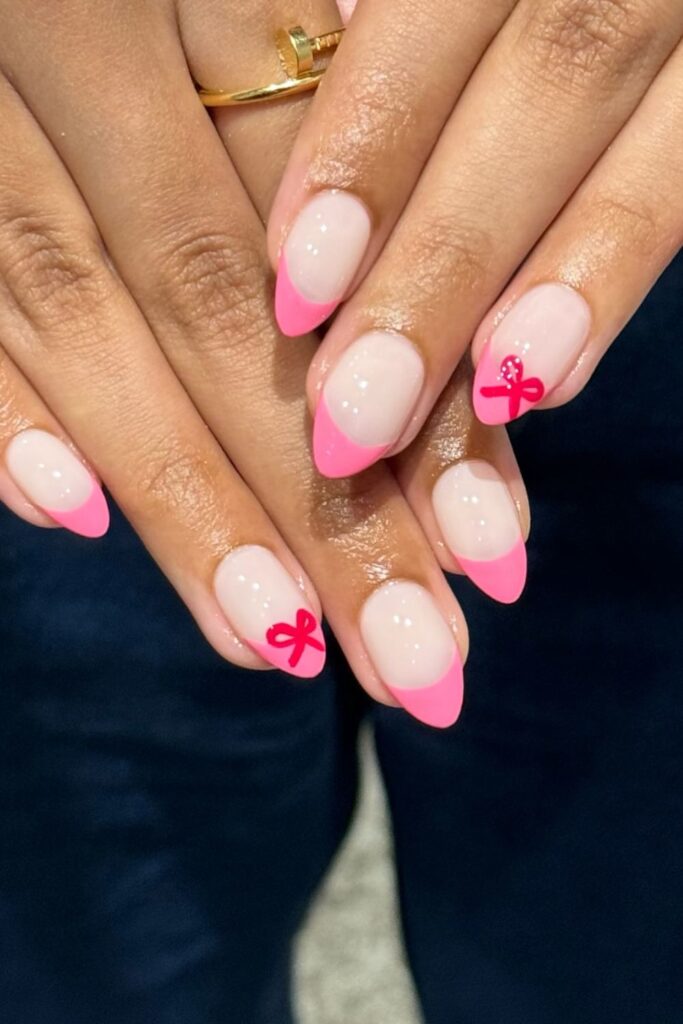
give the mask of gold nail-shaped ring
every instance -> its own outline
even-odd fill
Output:
[[[280,29],[276,34],[275,41],[280,61],[287,76],[287,80],[250,89],[231,92],[198,87],[198,94],[204,106],[236,106],[263,102],[315,89],[326,71],[327,64],[320,65],[321,58],[333,54],[341,41],[345,30],[341,28],[330,33],[312,37],[300,26],[289,29]]]

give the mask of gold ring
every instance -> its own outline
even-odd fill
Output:
[[[287,76],[286,80],[254,88],[232,92],[198,87],[198,94],[204,106],[238,106],[264,102],[316,89],[330,63],[321,63],[321,58],[332,55],[340,43],[345,30],[341,28],[333,32],[310,38],[303,28],[297,26],[289,30],[281,29],[277,32],[275,39],[280,61]]]

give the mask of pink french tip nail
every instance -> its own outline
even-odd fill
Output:
[[[284,255],[280,262],[276,283],[275,302],[275,314],[278,325],[282,333],[291,338],[305,335],[322,324],[332,315],[339,303],[335,301],[325,304],[314,303],[307,300],[296,289],[292,283]]]
[[[364,204],[350,193],[339,190],[327,190],[314,195],[303,207],[294,221],[284,244],[278,269],[275,304],[277,321],[283,333],[289,336],[303,335],[323,323],[338,306],[346,294],[363,261],[371,235],[370,217]]]
[[[438,478],[432,493],[432,507],[443,538],[464,572],[487,595],[503,603],[512,603],[519,598],[526,581],[527,559],[516,505],[504,480],[492,465],[482,460],[465,460],[450,467]]]
[[[417,689],[410,689],[388,686],[389,691],[408,713],[421,722],[436,728],[448,728],[456,722],[460,715],[464,696],[462,663],[457,655],[451,667],[439,681],[429,686]]]
[[[521,539],[507,554],[487,561],[472,560],[459,557],[459,565],[476,586],[486,595],[503,604],[511,604],[517,601],[523,592],[526,581],[527,569],[526,547]]]
[[[267,662],[290,675],[302,678],[312,678],[320,673],[325,664],[326,646],[320,623],[310,607],[302,590],[273,553],[258,545],[246,545],[236,549],[224,558],[216,571],[214,587],[218,602],[231,625],[242,639]]]
[[[350,476],[360,472],[379,460],[389,449],[388,445],[370,446],[363,446],[355,443],[339,429],[332,418],[323,397],[318,404],[315,416],[313,434],[313,453],[316,467],[321,474],[328,478],[340,478]]]
[[[424,381],[424,363],[416,347],[403,335],[375,330],[361,336],[344,350],[327,377],[315,416],[313,443],[315,463],[320,472],[326,477],[345,477],[361,471],[380,459],[389,452],[408,425]]]
[[[393,580],[377,588],[366,601],[361,612],[360,629],[365,646],[378,675],[398,702],[414,717],[424,723],[441,728],[454,724],[460,713],[463,701],[463,674],[461,658],[452,633],[431,594],[419,584],[404,580]]]
[[[558,283],[545,283],[531,289],[519,298],[505,315],[484,347],[476,371],[473,387],[473,406],[480,421],[489,425],[503,424],[518,418],[536,405],[562,382],[572,369],[583,350],[591,328],[591,312],[586,300],[573,288]]]
[[[63,511],[47,508],[43,509],[49,516],[62,526],[71,531],[84,537],[94,539],[102,537],[107,532],[110,522],[109,510],[104,494],[98,484],[93,481],[93,487],[90,497],[80,507],[67,511]]]
[[[67,445],[53,434],[31,427],[12,438],[7,448],[5,456],[7,469],[14,481],[32,503],[60,525],[75,533],[88,538],[97,538],[106,534],[109,524],[109,511],[102,489],[87,468]]]

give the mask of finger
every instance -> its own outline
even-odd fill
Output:
[[[271,261],[278,268],[276,311],[281,330],[288,335],[301,335],[322,323],[360,280],[378,254],[407,199],[458,96],[488,44],[514,5],[514,0],[473,4],[463,0],[437,0],[416,4],[411,0],[376,0],[359,6],[297,138],[269,223]]]
[[[606,20],[604,5],[587,0],[546,0],[541,4],[523,1],[516,9],[479,66],[446,128],[402,217],[373,270],[339,316],[322,345],[309,375],[309,395],[316,412],[316,459],[321,472],[331,474],[356,471],[382,455],[398,451],[413,439],[470,341],[486,310],[639,102],[683,30],[683,7],[661,0],[648,4],[610,4],[610,20]],[[560,312],[576,326],[567,344],[581,344],[586,323],[586,306],[576,302],[571,310]]]
[[[527,566],[525,540],[529,535],[530,516],[527,494],[505,429],[484,427],[475,420],[471,404],[471,368],[463,361],[446,388],[418,439],[392,462],[403,490],[444,569],[449,572],[463,572],[487,595],[503,603],[512,603],[518,599],[525,585]]]
[[[8,84],[0,80],[0,112],[6,144],[0,155],[0,336],[13,359],[109,485],[114,496],[217,650],[235,663],[259,668],[269,663],[299,676],[312,676],[323,667],[324,653],[316,593],[269,519],[227,460],[174,377],[135,305],[105,261],[93,225],[72,182],[46,140]],[[46,506],[51,516],[81,532],[95,534],[104,528],[105,502],[88,473],[58,439],[43,430],[25,430],[9,445],[5,464],[30,497]],[[296,620],[300,609],[315,619],[307,646],[293,663],[288,648],[268,644],[268,630]]]
[[[362,684],[381,700],[393,697],[421,719],[443,727],[456,719],[462,702],[462,664],[467,644],[464,620],[428,544],[391,475],[383,469],[361,486],[323,484],[310,466],[303,386],[312,340],[292,357],[273,324],[267,285],[265,235],[216,134],[200,106],[176,39],[175,47],[160,25],[140,27],[140,39],[156,39],[151,67],[149,51],[113,23],[91,58],[95,87],[72,94],[68,86],[74,75],[72,47],[55,42],[59,59],[51,63],[39,91],[27,71],[16,70],[17,80],[66,160],[103,233],[107,248],[211,431],[230,454],[247,485],[267,504],[276,524],[314,578],[332,626]],[[139,83],[135,119],[128,118],[125,146],[115,135],[98,130],[109,118],[124,117],[113,108],[131,80]],[[73,136],[97,137],[98,145],[89,150],[74,142]],[[121,56],[115,67],[108,58],[112,48]],[[100,29],[95,23],[88,28],[91,41]],[[140,376],[146,381],[157,378],[149,371]],[[58,35],[72,27],[60,22]]]
[[[535,406],[545,408],[560,405],[574,397],[586,384],[602,356],[683,243],[683,46],[673,54],[628,124],[533,253],[478,330],[472,353],[477,364],[473,401],[479,418],[486,423],[507,421]],[[523,395],[531,380],[540,381],[539,395]],[[512,379],[500,370],[505,360],[513,369]],[[517,366],[523,371],[517,381]]]
[[[4,351],[0,350],[0,500],[17,515],[36,526],[49,527],[62,526],[81,536],[92,538],[102,536],[108,528],[109,516],[106,501],[98,482],[59,424]]]

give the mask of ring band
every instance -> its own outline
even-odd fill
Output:
[[[342,28],[320,36],[310,37],[301,26],[297,26],[288,30],[282,29],[277,32],[275,40],[280,61],[287,76],[286,80],[249,89],[230,92],[198,87],[198,94],[203,105],[208,107],[239,106],[265,102],[316,89],[330,63],[320,65],[320,58],[326,55],[332,55],[341,41],[345,30]]]

